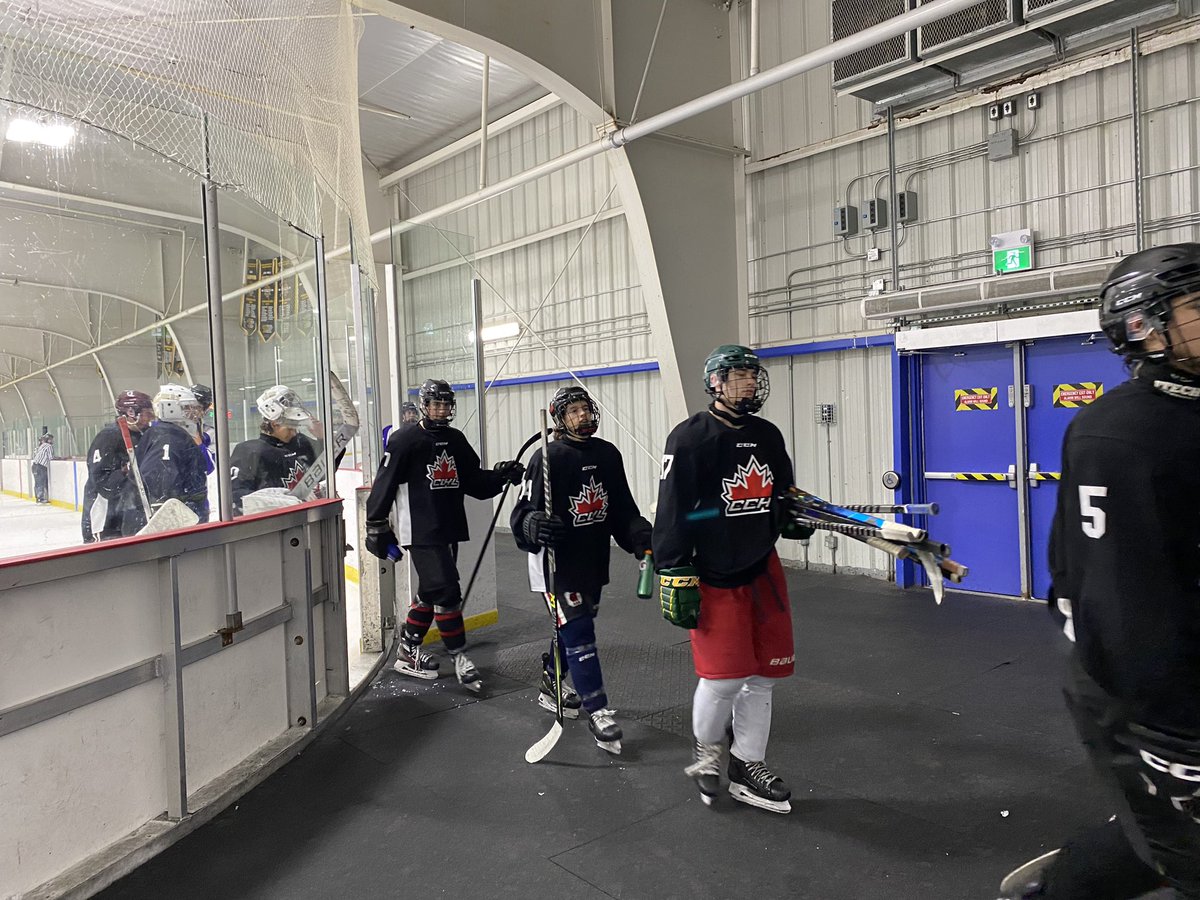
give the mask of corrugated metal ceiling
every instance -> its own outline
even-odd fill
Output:
[[[479,128],[483,57],[479,52],[378,15],[366,15],[362,20],[364,26],[359,46],[358,70],[360,102],[369,106],[381,107],[412,117],[406,120],[360,109],[360,131],[363,154],[383,174]],[[493,120],[547,93],[546,89],[510,67],[492,59],[490,70],[489,106]]]

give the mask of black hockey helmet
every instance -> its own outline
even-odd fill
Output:
[[[206,411],[213,405],[213,391],[211,387],[200,383],[191,385],[190,389],[200,404],[203,410]]]
[[[426,379],[422,384],[419,390],[419,397],[421,412],[427,427],[443,427],[453,420],[456,409],[455,393],[446,380],[436,379]],[[449,411],[446,416],[436,419],[430,416],[429,404],[435,401],[449,403]]]
[[[419,417],[420,412],[416,403],[412,401],[404,401],[401,406],[401,416],[403,420],[410,412],[414,416]]]
[[[549,413],[555,424],[557,432],[570,434],[575,437],[585,438],[595,434],[598,429],[600,418],[599,409],[586,389],[576,384],[570,384],[559,389],[554,395],[549,405]],[[573,429],[568,427],[566,421],[566,413],[573,404],[579,402],[586,403],[590,417]]]
[[[143,410],[153,410],[153,399],[147,394],[133,389],[120,392],[115,399],[115,411],[122,416],[131,424],[135,423]]]
[[[768,397],[770,388],[768,375],[757,354],[749,348],[741,345],[721,345],[714,349],[706,359],[704,371],[704,384],[706,392],[730,408],[741,414],[754,413],[761,409]],[[736,400],[725,399],[723,395],[723,386],[732,369],[752,370],[755,374],[756,384],[753,396]]]
[[[1180,243],[1145,250],[1134,254],[1115,266],[1100,289],[1100,325],[1113,345],[1114,351],[1128,358],[1175,362],[1167,329],[1171,321],[1173,300],[1200,291],[1200,243]],[[1145,340],[1153,333],[1159,334],[1165,345],[1163,349],[1146,349]]]

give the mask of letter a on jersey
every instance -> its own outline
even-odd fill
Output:
[[[723,479],[722,497],[725,502],[727,517],[749,515],[769,512],[771,505],[774,480],[769,467],[758,462],[753,454],[745,466],[739,465],[733,479]]]
[[[583,485],[580,494],[570,497],[572,515],[576,526],[586,525],[604,521],[607,513],[608,495],[602,484],[597,484],[593,476],[588,484]]]
[[[427,466],[428,477],[431,483],[430,490],[445,489],[455,489],[459,487],[459,477],[455,460],[447,451],[442,451],[435,459],[434,463]]]

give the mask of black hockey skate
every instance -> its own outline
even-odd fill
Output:
[[[615,721],[614,716],[615,710],[605,708],[589,714],[589,727],[599,747],[615,755],[621,754],[621,742],[623,735],[621,728]]]
[[[759,761],[745,762],[731,753],[727,773],[730,779],[729,792],[734,799],[766,810],[784,814],[790,813],[790,791],[784,782],[767,768],[764,762]]]
[[[1031,900],[1040,896],[1043,885],[1043,876],[1061,851],[1057,849],[1029,861],[1016,869],[1004,878],[1000,886],[1000,900]]]
[[[483,684],[479,671],[463,650],[453,654],[455,665],[455,672],[459,683],[472,692],[477,693],[482,690]]]
[[[550,661],[549,653],[541,655],[543,662],[542,677],[538,702],[541,707],[553,713],[558,713],[554,693],[554,675],[553,670],[547,668]],[[581,702],[579,696],[567,682],[560,680],[564,718],[578,719],[580,712]]]
[[[695,780],[704,804],[710,806],[714,804],[720,785],[719,774],[722,749],[721,744],[706,744],[697,739],[694,742],[694,762],[683,771]]]
[[[426,680],[434,680],[438,678],[439,662],[423,651],[419,644],[411,644],[402,640],[398,646],[397,657],[394,668],[398,673]]]

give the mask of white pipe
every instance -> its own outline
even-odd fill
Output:
[[[481,100],[481,117],[479,155],[479,170],[478,189],[482,190],[486,186],[487,178],[487,139],[489,104],[490,68],[490,56],[484,55],[483,61]]]
[[[751,0],[750,7],[750,50],[749,75],[754,76],[759,73],[760,57],[760,0]]]

